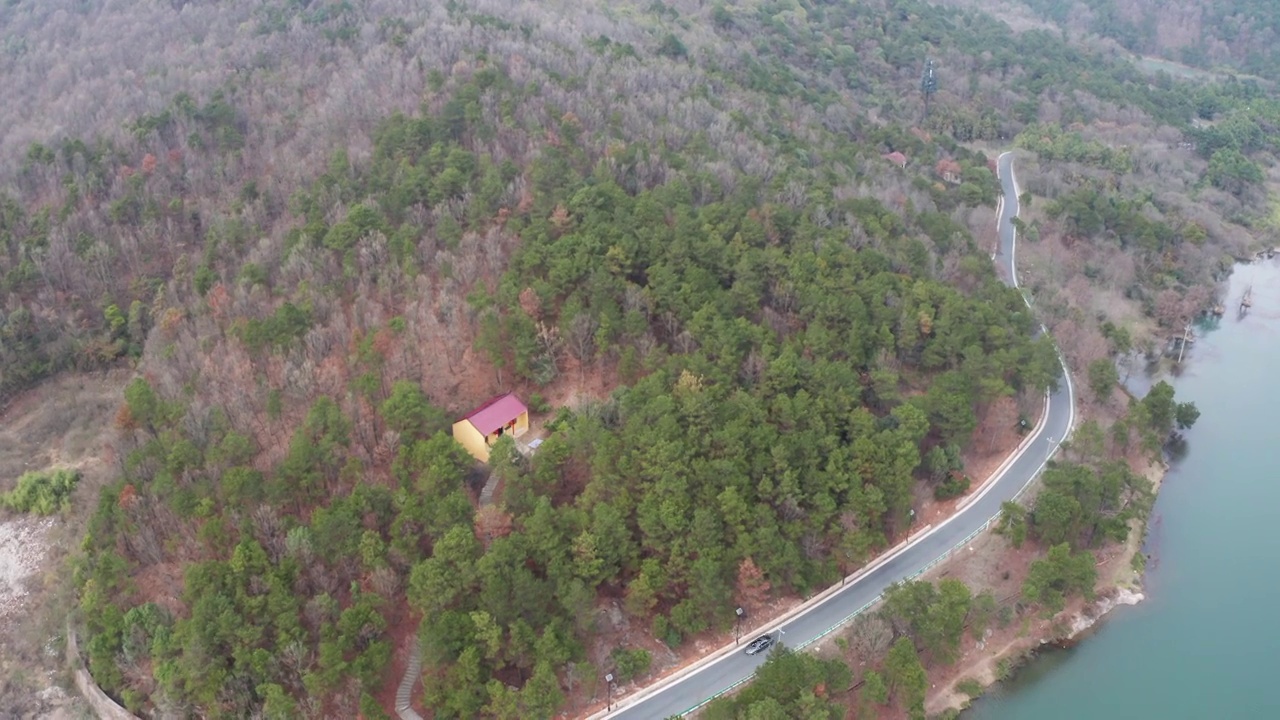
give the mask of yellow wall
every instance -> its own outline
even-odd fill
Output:
[[[516,438],[521,436],[529,429],[529,421],[528,412],[523,412],[516,419],[516,423],[513,434]]]
[[[484,438],[469,420],[464,419],[453,424],[452,429],[453,436],[473,457],[482,462],[487,462],[489,455],[489,448]]]
[[[474,457],[481,462],[487,462],[490,455],[490,447],[500,437],[496,432],[487,437],[481,435],[468,419],[464,419],[453,424],[452,436]],[[529,428],[529,420],[528,413],[524,412],[517,416],[512,435],[518,438],[527,432]]]

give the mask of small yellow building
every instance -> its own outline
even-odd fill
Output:
[[[528,408],[512,392],[504,395],[494,398],[453,424],[452,429],[453,436],[469,453],[482,462],[488,462],[491,446],[504,434],[511,434],[516,439],[525,433],[529,428]]]

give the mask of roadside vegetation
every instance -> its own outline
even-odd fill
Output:
[[[699,715],[707,720],[735,720],[739,718],[796,717],[837,720],[845,717],[845,708],[835,699],[844,694],[852,683],[852,675],[848,666],[839,660],[821,660],[808,653],[797,652],[781,646],[772,650],[766,663],[758,670],[752,683],[733,697],[713,701]]]
[[[1161,460],[1167,441],[1194,424],[1199,415],[1193,403],[1175,401],[1172,386],[1160,381],[1143,399],[1128,399],[1127,411],[1117,418],[1100,413],[1082,423],[1057,459],[1050,462],[1028,504],[1005,502],[993,537],[982,551],[995,572],[967,581],[947,575],[967,561],[967,554],[941,566],[941,579],[907,581],[889,588],[878,608],[860,617],[835,638],[836,653],[819,651],[827,659],[843,659],[864,668],[842,704],[859,713],[891,712],[893,717],[924,718],[926,701],[953,676],[956,691],[970,700],[982,694],[982,683],[963,675],[982,666],[990,648],[957,664],[965,650],[984,649],[991,638],[1014,632],[1024,638],[1033,624],[1044,627],[1045,640],[1066,635],[1067,622],[1093,604],[1102,581],[1097,570],[1117,544],[1128,540],[1131,532],[1140,532],[1155,499],[1151,483],[1140,471]],[[1004,679],[1016,659],[1002,658],[987,681]],[[1103,397],[1124,396],[1113,384]],[[1035,645],[1034,637],[1016,653]],[[1009,576],[1025,557],[1017,576]]]

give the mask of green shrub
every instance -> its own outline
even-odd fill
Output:
[[[611,655],[613,660],[618,683],[624,683],[647,674],[650,668],[652,659],[649,652],[641,648],[615,648]]]
[[[80,479],[80,472],[63,468],[47,471],[26,473],[21,476],[14,490],[0,495],[0,505],[21,512],[28,512],[40,515],[50,515],[69,508],[71,494]]]
[[[239,321],[233,326],[232,331],[252,352],[266,347],[279,348],[305,335],[312,325],[312,314],[309,305],[298,306],[286,301],[270,316],[264,319],[253,318]]]
[[[961,496],[968,491],[970,484],[970,480],[967,475],[958,477],[953,476],[936,486],[934,491],[935,499],[940,500],[945,500]]]
[[[1014,611],[1012,607],[1008,605],[1002,605],[997,613],[997,622],[999,627],[1003,629],[1011,623],[1013,619]]]
[[[536,414],[543,414],[549,412],[551,408],[550,404],[541,393],[534,392],[530,396],[528,406],[530,411]]]
[[[548,432],[555,432],[567,426],[572,421],[573,415],[573,411],[567,407],[558,407],[555,417],[543,425]]]
[[[956,690],[972,698],[978,698],[983,692],[983,687],[976,679],[970,678],[965,678],[956,683]]]
[[[1145,571],[1147,557],[1141,552],[1137,552],[1131,559],[1131,566],[1134,571],[1140,574]]]
[[[390,716],[384,711],[378,703],[375,697],[365,691],[362,695],[360,703],[361,715],[368,720],[389,720]]]
[[[665,615],[656,615],[653,620],[651,630],[653,636],[663,642],[669,647],[673,648],[678,647],[683,638],[682,634],[677,628],[676,629]]]

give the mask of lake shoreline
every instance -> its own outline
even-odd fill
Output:
[[[1196,323],[1197,340],[1185,364],[1171,372],[1166,362],[1150,363],[1130,380],[1121,369],[1127,396],[1140,396],[1162,378],[1174,386],[1179,399],[1196,403],[1202,420],[1167,448],[1163,460],[1130,465],[1149,479],[1159,496],[1146,523],[1133,525],[1125,541],[1098,550],[1098,601],[1069,604],[1058,625],[1034,616],[1022,628],[991,638],[982,654],[965,653],[955,668],[929,668],[932,687],[927,708],[930,717],[970,720],[1016,720],[1026,717],[1062,720],[1084,717],[1213,717],[1221,715],[1248,717],[1278,717],[1280,700],[1274,693],[1268,652],[1280,639],[1270,617],[1278,595],[1270,582],[1241,580],[1238,566],[1262,567],[1274,562],[1278,541],[1270,529],[1276,491],[1265,470],[1280,464],[1272,417],[1277,401],[1273,361],[1280,349],[1280,259],[1237,265],[1219,299],[1229,307],[1251,289],[1254,302],[1251,311]],[[994,557],[986,565],[1006,568],[1014,551],[1006,543],[991,543]],[[986,585],[999,585],[999,572],[989,572],[979,580]],[[1230,607],[1215,623],[1204,623],[1205,614],[1221,610]],[[1120,604],[1142,604],[1131,612],[1112,613]],[[965,686],[975,697],[957,691],[962,680]],[[1168,638],[1178,638],[1180,646],[1170,649]],[[963,560],[948,572],[963,572]],[[1007,581],[1006,599],[1016,592]]]
[[[968,649],[952,667],[943,669],[945,677],[936,678],[926,703],[929,716],[956,717],[981,695],[970,696],[957,687],[961,682],[972,680],[985,692],[994,686],[1009,679],[1045,648],[1061,648],[1074,646],[1098,630],[1109,615],[1118,607],[1137,604],[1146,599],[1143,583],[1146,560],[1143,550],[1150,518],[1133,521],[1125,542],[1112,544],[1097,550],[1099,578],[1095,597],[1091,602],[1078,598],[1068,603],[1065,609],[1051,618],[1040,618],[1030,626],[1021,628],[1013,637],[1001,637],[988,631],[987,638]],[[1158,495],[1170,465],[1162,459],[1146,462],[1135,468],[1151,482],[1153,494]],[[1006,544],[1001,555],[1012,556],[1019,552]]]

